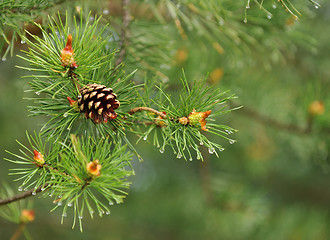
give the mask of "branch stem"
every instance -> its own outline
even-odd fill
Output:
[[[31,189],[23,193],[15,195],[15,196],[10,197],[6,199],[0,199],[0,206],[3,205],[4,205],[17,201],[24,199],[31,196],[35,196],[32,194],[33,192],[37,193],[41,192],[43,188],[44,189],[46,188],[50,185],[47,183],[43,185],[38,187],[37,189]]]
[[[126,53],[126,47],[125,49],[127,34],[127,30],[129,26],[130,20],[129,8],[128,6],[130,1],[128,0],[122,0],[122,12],[123,24],[121,30],[121,35],[119,44],[120,50],[118,57],[118,59],[116,60],[114,68],[115,68],[122,62],[124,57]]]
[[[11,240],[15,240],[19,239],[19,238],[21,235],[25,227],[25,224],[21,222],[18,227],[17,229],[10,239]]]
[[[156,110],[152,108],[146,107],[137,107],[132,109],[128,112],[131,116],[132,115],[137,112],[144,111],[146,111],[154,113],[161,117],[165,119],[166,118],[166,114],[163,113]]]
[[[243,107],[239,112],[248,116],[259,122],[278,129],[284,130],[298,134],[302,134],[302,135],[306,134],[310,134],[312,132],[313,118],[309,117],[306,127],[302,127],[297,125],[287,123],[279,121],[279,120],[271,118],[267,116],[263,115],[255,110],[247,107]]]

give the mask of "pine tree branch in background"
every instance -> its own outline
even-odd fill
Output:
[[[284,130],[298,134],[310,134],[312,130],[313,118],[308,119],[306,127],[302,127],[297,125],[285,123],[267,116],[263,115],[254,109],[250,108],[244,106],[239,112],[248,116],[261,123],[277,129]]]
[[[42,191],[50,185],[46,183],[46,184],[41,186],[36,189],[31,189],[21,194],[16,195],[6,199],[0,199],[0,206],[3,205],[4,205],[17,201],[24,199],[31,196],[34,196],[34,193],[38,193]]]
[[[213,205],[214,203],[214,193],[211,188],[211,179],[212,177],[210,163],[210,156],[211,155],[207,154],[207,150],[208,149],[204,148],[202,149],[202,153],[205,157],[204,156],[204,161],[200,161],[199,167],[199,171],[200,175],[201,185],[206,203],[210,205]]]
[[[125,45],[126,45],[127,32],[129,25],[130,21],[129,6],[129,0],[123,0],[122,3],[122,13],[123,23],[121,31],[120,44],[119,42],[120,51],[118,57],[118,59],[116,60],[114,68],[115,68],[121,63],[122,63],[124,57],[126,53]]]

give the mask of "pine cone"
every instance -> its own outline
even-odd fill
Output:
[[[107,88],[106,86],[98,84],[88,84],[80,90],[81,96],[78,97],[78,105],[80,112],[85,113],[86,118],[92,118],[93,122],[98,124],[102,122],[106,122],[110,119],[116,119],[117,115],[114,110],[120,106],[120,102],[116,99],[117,95],[113,91],[111,88]]]

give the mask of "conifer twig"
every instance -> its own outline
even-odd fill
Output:
[[[258,121],[265,124],[275,128],[282,129],[299,134],[307,134],[311,133],[312,129],[312,125],[313,119],[309,119],[307,123],[306,127],[299,127],[301,126],[285,123],[280,121],[261,114],[255,110],[250,108],[245,107],[239,112],[245,114],[250,117],[251,117],[257,121]]]
[[[163,113],[156,110],[152,108],[146,107],[137,107],[132,109],[128,112],[131,116],[132,115],[137,112],[144,111],[148,111],[154,113],[163,118],[166,118],[166,114]]]
[[[24,199],[31,196],[35,196],[32,194],[33,192],[37,193],[41,192],[44,189],[50,185],[47,183],[43,185],[38,187],[37,189],[31,189],[21,194],[18,194],[14,196],[10,197],[6,199],[0,199],[0,206],[3,205],[9,204],[9,203]]]
[[[21,222],[18,227],[17,229],[10,239],[11,240],[15,240],[19,239],[19,238],[21,235],[25,227],[25,223]]]
[[[121,35],[119,44],[120,50],[118,57],[118,59],[116,60],[114,68],[115,68],[122,62],[124,57],[126,53],[125,45],[126,43],[127,34],[127,30],[129,25],[130,19],[129,9],[128,4],[129,6],[129,0],[123,0],[122,3],[122,12],[123,24],[121,30]]]

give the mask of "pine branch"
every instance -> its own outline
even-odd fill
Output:
[[[138,107],[131,109],[128,113],[131,115],[135,114],[136,112],[145,111],[151,112],[165,119],[166,118],[166,114],[165,114],[154,109],[149,107]]]
[[[38,193],[41,192],[45,189],[50,186],[47,182],[46,184],[45,184],[41,186],[36,189],[31,189],[21,194],[18,194],[14,196],[10,197],[6,199],[0,199],[0,206],[3,205],[4,205],[17,201],[33,196],[34,196]]]
[[[19,239],[19,238],[21,235],[24,229],[26,224],[22,222],[21,222],[18,227],[17,229],[10,239],[11,240],[15,240]]]
[[[267,125],[274,128],[287,131],[298,134],[305,135],[310,134],[312,131],[312,127],[314,119],[314,117],[308,114],[307,123],[305,127],[302,127],[294,124],[290,124],[283,122],[280,121],[264,115],[260,113],[254,109],[246,107],[244,107],[239,113],[244,114],[263,124]]]
[[[121,35],[119,44],[120,50],[119,55],[118,53],[118,58],[115,63],[114,68],[115,70],[119,64],[121,64],[126,53],[126,44],[127,32],[129,25],[130,21],[129,4],[130,1],[128,0],[123,0],[122,3],[122,14],[123,22],[121,30]]]

